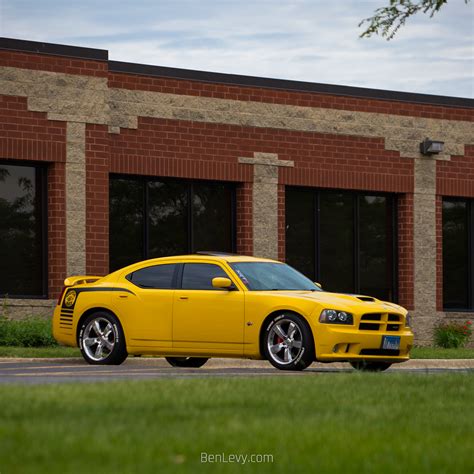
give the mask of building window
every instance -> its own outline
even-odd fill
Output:
[[[218,182],[206,182],[170,179],[132,178],[112,175],[110,182],[110,265],[111,271],[143,259],[196,252],[200,250],[207,250],[231,252],[235,249],[234,228],[235,188],[233,184]]]
[[[474,284],[473,280],[474,270],[474,260],[473,256],[474,244],[474,207],[473,200],[448,198],[443,200],[443,307],[448,310],[465,310],[474,309]]]
[[[46,222],[45,205],[46,201],[45,180],[45,169],[41,167],[21,165],[11,162],[0,162],[0,261],[4,270],[0,274],[0,295],[12,297],[46,297],[47,293],[46,260]]]
[[[328,291],[365,294],[391,301],[396,300],[395,243],[395,200],[393,196],[368,193],[335,191],[288,187],[286,191],[286,261],[311,279],[322,283],[324,289]]]

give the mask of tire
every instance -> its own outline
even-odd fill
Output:
[[[199,368],[203,366],[209,359],[208,358],[188,357],[166,357],[167,362],[173,367],[188,368]]]
[[[81,324],[79,331],[78,342],[82,355],[87,362],[92,365],[119,365],[123,363],[127,357],[126,345],[123,331],[119,321],[114,315],[104,311],[98,311],[88,316]]]
[[[392,364],[387,362],[379,362],[375,361],[371,362],[369,361],[362,360],[358,361],[354,361],[350,362],[351,366],[356,370],[372,372],[379,372],[387,370]]]
[[[296,371],[303,370],[309,366],[315,359],[313,336],[307,322],[296,314],[289,313],[276,316],[270,321],[266,323],[263,333],[263,352],[266,359],[275,367],[281,370],[292,370]]]

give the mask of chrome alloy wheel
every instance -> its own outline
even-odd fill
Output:
[[[103,317],[97,317],[89,322],[86,327],[83,334],[82,341],[83,349],[88,357],[94,361],[101,361],[107,358],[111,354],[114,349],[116,337],[116,327],[109,321]]]
[[[268,353],[275,362],[282,365],[289,364],[298,359],[303,349],[302,333],[300,327],[293,321],[289,319],[279,319],[273,326],[268,333],[267,342]]]

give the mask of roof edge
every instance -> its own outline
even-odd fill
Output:
[[[108,61],[108,51],[106,50],[84,47],[40,42],[10,38],[0,37],[0,49],[41,54],[67,57],[72,58],[93,60]]]
[[[309,82],[213,72],[141,64],[109,60],[107,50],[32,41],[0,37],[0,49],[41,54],[93,60],[107,61],[110,72],[202,82],[209,83],[289,91],[340,96],[355,98],[401,102],[418,104],[462,108],[474,108],[474,99],[466,98],[397,91]]]

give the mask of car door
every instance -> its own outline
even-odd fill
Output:
[[[181,287],[174,292],[173,319],[173,348],[180,349],[191,349],[198,353],[233,354],[243,354],[244,312],[244,293],[234,284],[232,289],[217,289],[212,286],[212,279],[216,277],[226,277],[231,279],[222,266],[215,263],[199,263],[189,262],[183,264],[181,279]]]
[[[118,292],[116,299],[118,307],[126,326],[128,344],[134,346],[160,348],[159,347],[172,347],[172,316],[173,298],[178,266],[177,264],[160,264],[140,268],[125,276],[130,283],[129,287],[132,292]]]

